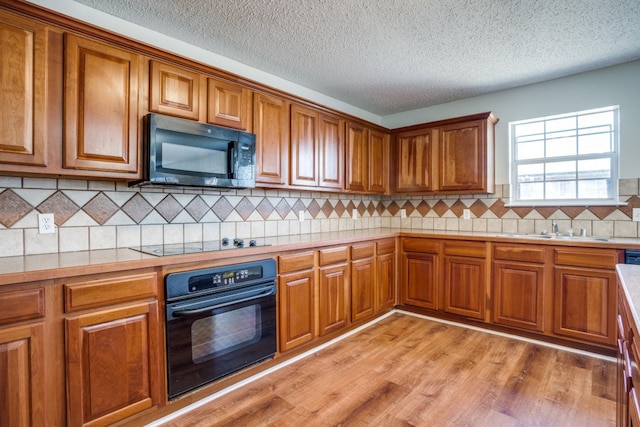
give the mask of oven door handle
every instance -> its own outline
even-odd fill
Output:
[[[248,292],[238,293],[237,295],[249,294],[251,295],[240,299],[235,299],[222,303],[212,305],[196,309],[180,310],[173,311],[171,314],[175,317],[184,317],[193,316],[227,306],[246,302],[274,294],[274,287],[272,286],[271,286],[257,290],[259,291],[253,290]]]

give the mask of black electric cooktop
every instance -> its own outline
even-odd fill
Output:
[[[147,254],[157,256],[167,256],[200,253],[244,248],[248,248],[264,246],[270,246],[270,245],[255,239],[244,239],[236,238],[232,239],[224,238],[219,241],[212,241],[174,244],[152,245],[133,247],[129,248]]]

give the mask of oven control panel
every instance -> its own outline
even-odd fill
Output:
[[[275,280],[276,276],[276,264],[274,259],[268,259],[254,262],[181,272],[168,274],[165,279],[166,291],[166,296],[168,300],[196,295],[200,293],[207,293],[224,291],[227,287],[232,288],[242,285],[251,285],[269,281]]]

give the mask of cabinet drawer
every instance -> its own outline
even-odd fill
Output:
[[[280,274],[292,272],[306,269],[313,268],[314,264],[314,253],[311,251],[291,255],[279,256],[278,267],[278,273]]]
[[[546,248],[530,245],[496,245],[494,248],[494,258],[497,259],[518,261],[540,263],[544,263],[545,252]]]
[[[444,255],[452,255],[484,258],[486,254],[486,244],[483,242],[458,242],[448,241],[444,243]]]
[[[319,250],[319,265],[322,266],[346,262],[348,255],[348,247],[346,246],[325,249]]]
[[[117,278],[108,278],[64,285],[65,313],[86,309],[118,304],[124,302],[156,296],[157,291],[156,287],[157,275],[154,273],[143,273],[145,274],[129,275]]]
[[[622,262],[621,252],[617,250],[599,249],[555,248],[555,265],[564,265],[582,267],[614,269],[616,264]]]
[[[372,242],[365,242],[367,243],[358,244],[351,246],[351,254],[352,260],[373,257],[375,250],[375,244]]]
[[[440,242],[436,240],[413,238],[405,238],[402,242],[402,247],[404,252],[434,253],[439,253],[440,247]]]
[[[377,255],[381,255],[395,252],[395,239],[385,239],[387,240],[382,240],[377,242]]]
[[[31,289],[5,292],[0,293],[0,325],[5,324],[34,319],[41,318],[45,316],[44,287]]]

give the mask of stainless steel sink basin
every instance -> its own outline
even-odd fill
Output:
[[[498,237],[524,238],[535,239],[558,240],[583,241],[601,241],[606,242],[614,240],[610,237],[602,236],[590,236],[568,235],[540,234],[531,234],[509,233],[498,234]]]

